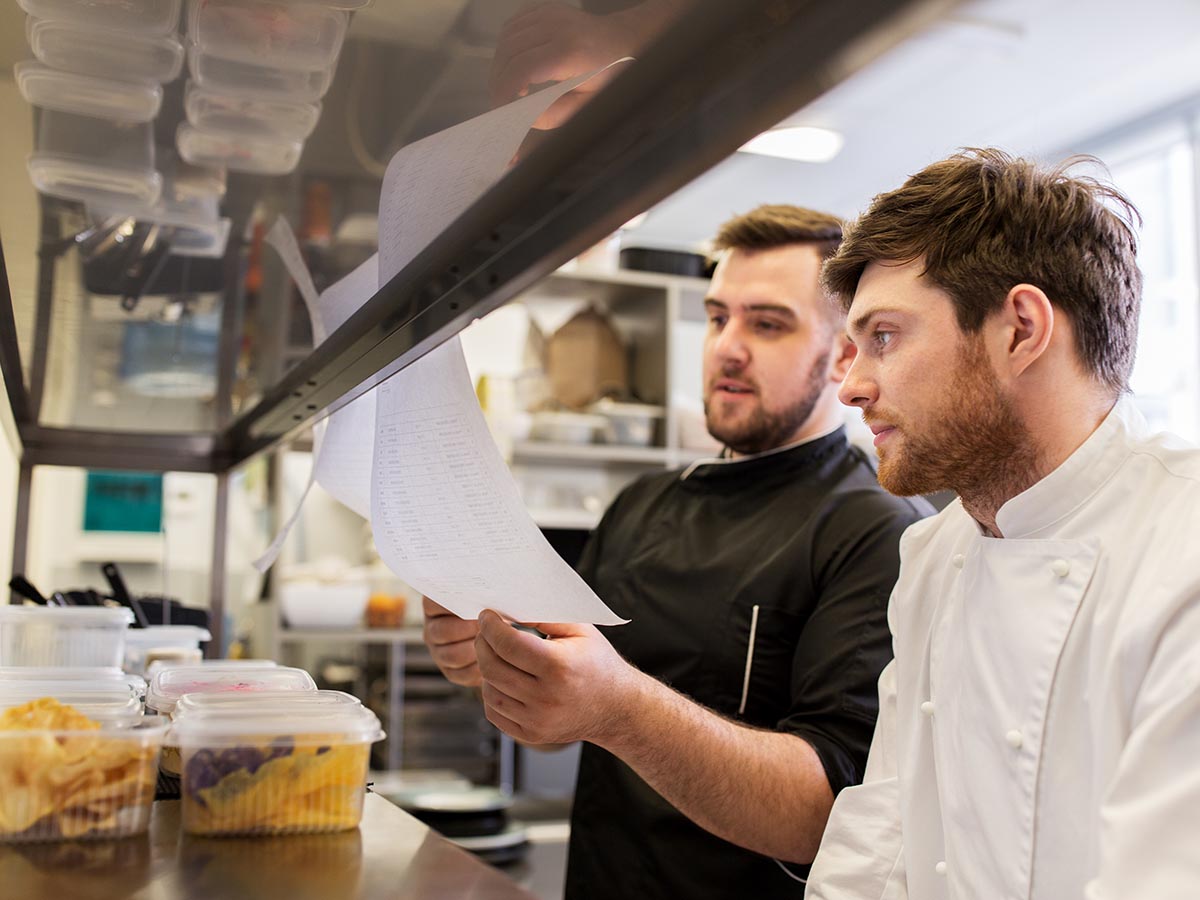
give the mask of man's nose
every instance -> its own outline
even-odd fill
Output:
[[[868,365],[864,361],[864,356],[860,353],[854,359],[838,391],[839,399],[844,405],[865,408],[876,402],[878,398],[878,387],[876,381],[870,374]]]
[[[730,319],[717,336],[714,345],[714,350],[718,358],[723,362],[731,362],[745,364],[749,358],[749,352],[743,327],[736,319]]]

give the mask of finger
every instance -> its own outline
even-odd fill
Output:
[[[507,694],[488,678],[482,681],[481,696],[484,704],[489,706],[515,721],[521,722],[527,708],[525,703]]]
[[[473,664],[469,666],[457,669],[442,670],[443,674],[451,683],[465,687],[479,687],[482,683],[482,675],[477,664]]]
[[[578,623],[535,623],[531,626],[549,637],[557,638],[562,637],[577,637],[600,636],[599,630],[590,624]]]
[[[481,636],[476,640],[475,647],[476,655],[481,674],[485,680],[490,681],[509,695],[524,701],[537,694],[537,682],[534,677],[509,663],[498,655]]]
[[[441,645],[431,649],[431,654],[438,667],[444,670],[449,669],[460,669],[477,664],[477,658],[474,639]]]
[[[557,80],[576,74],[567,67],[565,76],[555,78],[554,72],[564,71],[562,54],[556,50],[552,37],[546,37],[536,43],[516,48],[506,48],[494,57],[489,82],[492,102],[497,105],[509,102],[524,94],[530,85]]]
[[[423,633],[426,643],[432,646],[473,640],[479,629],[478,623],[474,621],[464,620],[454,616],[441,616],[425,620]]]
[[[486,644],[497,656],[516,668],[535,678],[546,673],[549,656],[555,652],[548,643],[539,637],[513,628],[492,610],[484,610],[479,617],[481,643]]]
[[[518,740],[527,742],[531,741],[523,727],[518,723],[510,719],[497,710],[485,704],[484,709],[486,718],[496,727],[505,733]]]
[[[448,609],[442,606],[427,596],[422,595],[422,605],[424,614],[428,617],[432,617],[454,615]]]

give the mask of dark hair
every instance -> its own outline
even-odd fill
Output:
[[[923,275],[953,298],[958,326],[966,333],[977,333],[987,318],[999,309],[1012,286],[1024,282],[1039,286],[1073,324],[1077,352],[1089,373],[1116,392],[1126,390],[1135,355],[1142,280],[1136,261],[1137,243],[1133,228],[1142,221],[1133,204],[1113,187],[1094,178],[1067,173],[1079,162],[1099,162],[1090,157],[1076,157],[1048,170],[995,149],[970,148],[927,167],[895,190],[875,197],[866,213],[847,229],[846,237],[835,256],[825,264],[822,277],[827,291],[848,311],[864,268],[872,262],[923,260]]]
[[[714,251],[737,249],[751,251],[770,249],[795,244],[811,244],[816,248],[822,260],[830,259],[841,243],[843,232],[843,221],[830,214],[790,205],[762,205],[747,213],[737,216],[723,224],[713,242]]]

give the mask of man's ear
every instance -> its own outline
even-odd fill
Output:
[[[1046,352],[1052,338],[1055,326],[1055,311],[1045,292],[1036,286],[1023,283],[1012,287],[1006,296],[999,320],[1005,342],[1002,365],[1006,366],[1011,377],[1015,378],[1021,375]]]
[[[857,352],[856,346],[849,339],[843,331],[839,330],[834,334],[831,358],[830,373],[829,377],[831,382],[838,384],[843,382],[853,362]]]

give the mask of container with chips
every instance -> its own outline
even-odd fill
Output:
[[[0,605],[0,666],[120,667],[124,655],[126,632],[134,616],[129,608],[87,607],[49,607]]]
[[[0,842],[72,840],[125,837],[146,832],[155,790],[158,757],[167,723],[159,717],[139,718],[136,724],[97,721],[75,709],[48,697],[0,710]]]
[[[244,703],[217,700],[194,702],[190,697],[180,704],[167,742],[179,748],[182,761],[182,821],[184,832],[197,835],[270,834],[333,832],[355,828],[360,822],[367,778],[370,745],[385,736],[375,715],[352,698],[330,691],[244,698]]]

